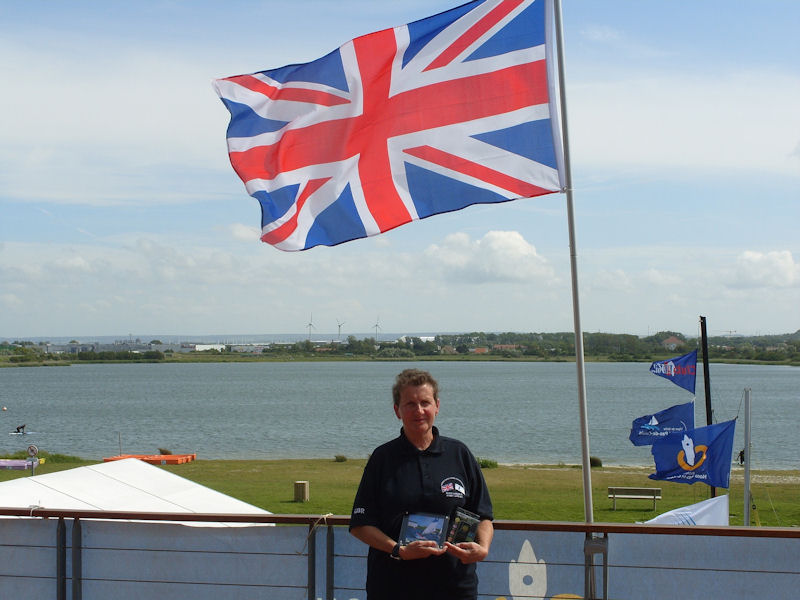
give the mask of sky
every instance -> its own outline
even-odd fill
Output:
[[[225,137],[229,114],[212,89],[212,79],[317,59],[356,36],[423,18],[459,4],[440,0],[389,2],[369,0],[87,1],[5,0],[0,8],[0,206],[0,340],[71,337],[84,341],[96,336],[225,336],[286,333],[341,334],[495,331],[546,332],[574,330],[566,195],[555,194],[492,205],[480,205],[414,222],[376,237],[300,252],[283,252],[259,241],[260,209],[229,165]],[[581,322],[583,331],[646,335],[668,330],[698,336],[700,314],[707,317],[709,335],[785,334],[800,329],[800,108],[800,1],[564,0],[563,7],[566,82]]]

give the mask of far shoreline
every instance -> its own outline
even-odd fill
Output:
[[[386,358],[359,356],[287,356],[262,356],[227,354],[210,354],[184,355],[171,355],[163,359],[119,360],[105,360],[97,359],[87,360],[71,359],[15,362],[8,360],[0,360],[0,368],[9,367],[37,367],[68,366],[90,364],[186,364],[209,363],[305,363],[338,362],[412,363],[417,362],[499,362],[522,363],[576,363],[575,356],[552,358],[530,356],[511,357],[486,355],[434,355],[422,355],[411,358],[399,357]],[[767,361],[763,360],[712,358],[709,363],[718,364],[800,367],[800,361],[785,360],[779,361]],[[647,358],[626,357],[619,359],[601,355],[584,356],[584,363],[638,363],[645,364],[664,359],[667,355]]]

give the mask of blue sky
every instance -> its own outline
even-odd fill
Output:
[[[68,2],[9,0],[0,4],[0,74],[4,83],[0,111],[0,339],[148,335],[223,335],[304,332],[311,316],[318,332],[367,333],[377,321],[390,332],[483,331],[569,331],[573,329],[565,200],[561,194],[489,206],[479,206],[413,223],[374,238],[298,253],[284,253],[258,241],[259,209],[229,166],[224,139],[229,115],[210,87],[214,78],[313,60],[358,35],[415,20],[458,4],[440,1],[375,2],[371,0]],[[582,322],[584,330],[645,335],[667,329],[698,335],[698,315],[706,315],[711,333],[780,334],[800,329],[800,49],[800,2],[565,0],[563,9]]]

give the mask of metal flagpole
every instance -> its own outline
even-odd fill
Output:
[[[564,180],[566,191],[570,252],[570,259],[576,362],[582,452],[582,463],[585,519],[587,523],[593,523],[593,510],[588,427],[583,338],[580,316],[577,267],[577,257],[569,146],[566,104],[563,40],[563,32],[560,0],[554,0],[555,26],[561,118],[564,164]]]
[[[744,466],[745,470],[744,481],[744,508],[743,512],[744,516],[743,522],[743,526],[747,527],[750,526],[751,490],[750,484],[751,474],[751,388],[744,388],[744,395],[745,439],[744,448]]]
[[[707,335],[706,316],[700,316],[702,356],[704,374],[704,386],[705,396],[706,418],[707,427],[713,424],[713,415],[711,403],[710,378],[709,365],[708,339]],[[716,488],[710,485],[710,497],[716,497]]]

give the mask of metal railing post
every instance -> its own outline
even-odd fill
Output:
[[[56,594],[57,600],[66,600],[66,527],[64,517],[59,517],[57,525],[56,556],[57,567],[56,574]]]
[[[316,528],[314,524],[309,524],[308,547],[308,573],[307,578],[308,600],[316,600]]]
[[[608,535],[604,533],[603,537],[594,537],[591,533],[587,533],[584,544],[585,566],[585,580],[584,597],[588,600],[596,600],[596,586],[594,554],[602,554],[603,580],[603,592],[602,599],[607,600],[608,594]]]
[[[73,520],[72,533],[72,600],[82,600],[82,531],[80,519],[76,518]]]
[[[334,600],[335,580],[335,568],[334,566],[335,550],[334,527],[329,525],[327,529],[326,562],[326,600]]]

